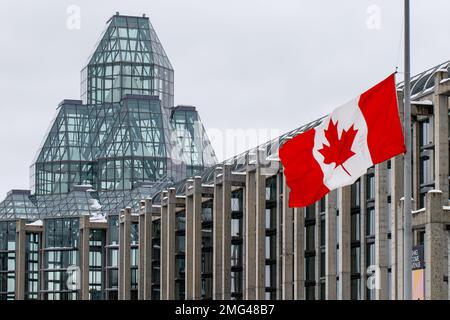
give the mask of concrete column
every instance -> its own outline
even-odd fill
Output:
[[[256,292],[255,288],[256,282],[256,240],[256,184],[255,171],[248,171],[246,177],[245,200],[245,216],[244,214],[245,222],[245,274],[244,299],[247,300],[252,300],[256,299]]]
[[[289,207],[289,196],[290,190],[286,182],[285,176],[283,174],[282,179],[283,186],[282,205],[283,224],[282,222],[282,248],[281,252],[282,258],[281,262],[282,264],[282,300],[292,300],[294,295],[293,277],[294,261],[293,257],[294,249],[294,225],[293,223],[294,219],[293,215],[294,209]]]
[[[425,295],[427,300],[438,300],[445,299],[444,276],[444,263],[442,258],[445,254],[447,243],[443,223],[443,192],[431,190],[426,195],[426,213],[425,236]]]
[[[277,230],[282,230],[282,232],[276,232],[275,238],[276,244],[275,248],[276,262],[276,280],[275,284],[276,288],[275,300],[283,300],[284,280],[284,276],[283,274],[285,269],[283,264],[283,260],[286,256],[283,256],[283,239],[284,233],[283,228],[284,226],[282,222],[283,220],[283,205],[284,198],[283,194],[286,189],[283,185],[284,174],[280,170],[276,176],[276,211],[275,226]],[[291,279],[293,280],[293,243],[291,253],[292,257],[292,274]],[[292,236],[291,240],[293,241],[293,208],[292,211]],[[293,297],[293,281],[291,286],[292,296]],[[288,204],[288,198],[287,201],[287,206]]]
[[[403,260],[404,262],[403,249],[403,230],[404,230],[403,226],[404,198],[401,198],[398,207],[396,219],[396,267],[396,298],[398,300],[403,300]]]
[[[384,162],[375,166],[375,188],[376,192],[375,201],[375,251],[376,263],[379,269],[380,289],[375,290],[376,300],[388,300],[388,256],[387,258],[388,250],[387,248],[388,244],[388,216],[387,212],[388,208],[387,201],[387,172],[388,174],[387,162]]]
[[[450,257],[450,231],[447,226],[446,234],[447,238],[447,257]],[[450,284],[449,286],[447,282],[447,297],[450,297]],[[450,264],[447,263],[447,274],[450,275]]]
[[[119,233],[120,238],[119,241],[119,289],[119,300],[131,300],[131,259],[130,255],[131,247],[131,208],[127,207],[120,218]]]
[[[221,169],[216,169],[214,175],[214,187],[213,210],[213,299],[217,300],[221,299],[222,295],[222,278],[223,268],[222,251],[223,229],[222,222],[223,224],[223,203],[222,199],[223,195],[223,189],[222,185],[218,183],[218,178],[217,176],[221,173]]]
[[[161,236],[160,243],[160,300],[166,300],[167,298],[167,254],[167,246],[168,246],[167,242],[168,234],[167,236],[168,224],[168,208],[166,199],[168,194],[168,191],[163,191],[161,195],[161,212],[160,238]]]
[[[90,216],[81,216],[80,219],[80,231],[79,229],[80,235],[80,269],[81,281],[80,300],[89,300],[89,253],[90,245],[89,247],[90,225]]]
[[[193,291],[192,293],[193,299],[198,300],[202,299],[201,284],[201,275],[202,253],[202,182],[201,177],[198,176],[194,178],[193,203],[193,227],[192,231],[193,239],[193,260],[192,269],[193,279],[192,287]]]
[[[305,254],[304,256],[305,248],[305,244],[304,240],[305,234],[305,208],[295,208],[294,211],[294,300],[305,300]]]
[[[315,217],[314,234],[314,238],[315,258],[315,262],[314,266],[315,270],[315,300],[320,300],[321,288],[320,283],[321,261],[321,256],[320,233],[320,225],[321,221],[320,212],[320,201],[317,201],[314,206]]]
[[[449,199],[449,182],[448,178],[449,174],[449,164],[448,160],[449,156],[448,127],[448,111],[449,105],[448,100],[448,96],[440,94],[434,94],[434,140],[435,148],[434,146],[435,180],[435,189],[443,191],[443,199]],[[437,84],[435,87],[435,92],[438,93],[441,80],[448,77],[448,72],[438,71],[435,75],[435,83]]]
[[[391,196],[391,274],[391,298],[395,300],[401,300],[403,296],[402,288],[403,278],[403,267],[402,263],[403,257],[403,206],[400,201],[404,194],[403,169],[403,156],[398,156],[391,159],[391,188],[390,192]],[[397,91],[400,119],[403,123],[403,95],[402,91]]]
[[[366,300],[367,296],[367,292],[366,279],[367,275],[366,256],[366,243],[367,245],[366,236],[367,210],[367,176],[365,173],[360,179],[360,208],[360,260],[360,264],[361,286],[359,295],[361,300]]]
[[[166,216],[167,224],[167,228],[166,232],[167,236],[166,245],[167,245],[166,249],[162,248],[162,250],[166,250],[167,259],[166,266],[167,271],[166,288],[166,300],[175,300],[175,271],[176,259],[175,261],[176,236],[175,232],[176,226],[176,214],[175,210],[176,202],[176,192],[175,188],[170,188],[168,191],[167,218]]]
[[[443,191],[444,204],[448,206],[449,192],[449,185],[448,181],[449,171],[449,153],[448,130],[449,130],[448,123],[448,119],[449,97],[447,92],[446,95],[438,94],[439,92],[443,91],[441,81],[449,77],[449,72],[442,70],[438,70],[435,75],[435,82],[437,85],[435,86],[434,105],[434,138],[435,145],[434,149],[435,177],[435,189]],[[448,266],[449,258],[446,251],[443,259],[443,263]],[[445,290],[445,299],[448,299],[447,290]],[[446,269],[444,273],[448,276]]]
[[[223,265],[222,274],[222,299],[227,300],[231,299],[231,166],[225,164],[223,168],[222,197],[222,267]]]
[[[340,280],[340,284],[338,296],[340,300],[349,300],[351,297],[351,220],[350,203],[351,203],[350,194],[351,190],[349,186],[341,188],[339,206],[339,219],[341,228],[339,237],[340,250],[339,261],[340,271],[339,276]]]
[[[194,245],[193,244],[194,237],[193,232],[194,227],[193,222],[194,218],[193,209],[193,196],[192,192],[193,188],[193,179],[188,179],[186,185],[186,195],[185,216],[186,220],[185,229],[185,246],[186,244],[185,253],[185,292],[186,300],[193,300],[193,268],[192,270],[194,257],[193,252]]]
[[[15,300],[25,300],[25,285],[26,279],[25,274],[26,266],[26,239],[25,220],[20,219],[16,221],[16,254],[15,277],[16,275],[15,284]]]
[[[336,213],[337,199],[337,194],[336,190],[332,190],[326,197],[325,232],[326,232],[325,239],[325,275],[326,279],[325,288],[325,296],[326,300],[337,300],[337,277],[336,262],[337,256],[336,229],[337,217]]]
[[[265,266],[266,230],[265,226],[266,202],[266,177],[261,173],[261,169],[257,167],[255,176],[256,190],[256,215],[255,219],[256,227],[256,281],[255,285],[256,293],[256,300],[265,300]]]

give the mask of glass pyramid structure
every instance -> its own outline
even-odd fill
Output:
[[[193,176],[216,163],[215,155],[195,106],[174,106],[174,70],[148,18],[125,16],[117,14],[108,20],[106,27],[93,53],[81,73],[81,100],[64,100],[59,104],[56,114],[31,166],[31,191],[12,191],[0,206],[0,218],[36,216],[56,216],[105,213],[116,214],[124,207],[131,206],[165,186],[171,185],[189,176]]]

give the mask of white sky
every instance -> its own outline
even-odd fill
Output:
[[[79,99],[79,73],[102,31],[108,18],[118,11],[123,14],[138,15],[147,13],[175,69],[175,103],[196,105],[207,129],[270,129],[286,132],[323,115],[367,89],[393,71],[398,63],[403,72],[401,44],[403,11],[403,0],[347,0],[343,1],[323,0],[244,0],[70,0],[0,0],[0,28],[2,43],[0,53],[0,148],[0,201],[9,189],[29,189],[29,166],[54,115],[57,105],[63,98]],[[412,70],[416,73],[450,59],[450,0],[431,0],[427,1],[412,1]],[[74,4],[81,9],[80,31],[67,29],[67,7]],[[376,17],[367,12],[372,5],[379,9],[379,21],[380,30],[367,28],[368,19]]]

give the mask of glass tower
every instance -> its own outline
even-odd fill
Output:
[[[42,216],[71,215],[123,208],[146,196],[151,196],[154,188],[169,185],[200,172],[216,163],[215,155],[195,107],[174,106],[174,70],[147,16],[134,17],[117,14],[108,20],[105,30],[81,74],[81,100],[64,100],[59,105],[54,119],[31,166],[31,192],[28,200]],[[20,207],[12,202],[9,196],[7,204],[0,205],[0,217],[8,212],[8,216],[23,216],[21,209],[11,213],[11,208]],[[76,205],[71,208],[61,209],[61,204],[75,201]],[[93,201],[97,201],[95,208],[91,208]]]
[[[131,17],[116,15],[109,20],[106,28],[94,52],[89,59],[88,65],[81,72],[81,96],[84,103],[90,104],[119,103],[126,94],[146,95],[154,95],[160,98],[162,106],[167,109],[173,107],[174,87],[174,71],[170,62],[148,18],[144,17]]]

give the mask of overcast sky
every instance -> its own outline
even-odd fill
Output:
[[[402,35],[403,1],[327,0],[269,0],[98,0],[92,1],[70,0],[0,0],[1,19],[0,82],[1,103],[0,112],[0,201],[9,189],[29,189],[29,167],[61,99],[79,99],[79,73],[102,31],[108,18],[118,11],[123,14],[135,15],[148,14],[175,70],[175,103],[196,105],[207,129],[273,129],[282,132],[288,131],[328,113],[334,108],[356,96],[392,72],[398,64],[403,72],[401,39]],[[416,1],[412,0],[412,71],[417,73],[450,59],[450,0]],[[76,5],[81,11],[80,29],[67,28],[68,7]]]

